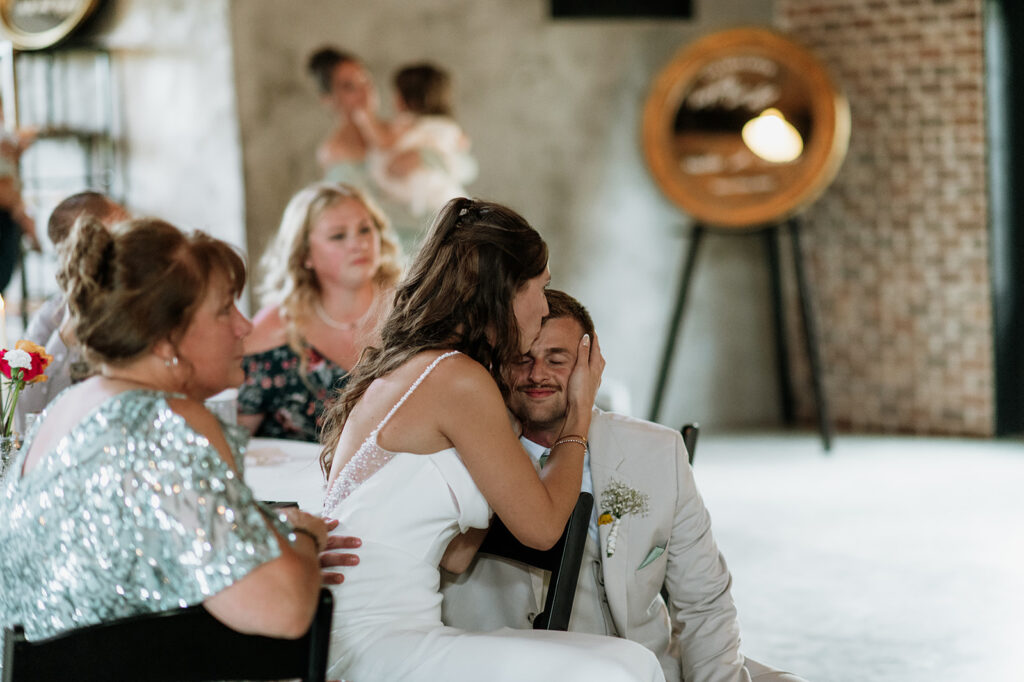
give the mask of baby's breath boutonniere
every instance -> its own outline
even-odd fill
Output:
[[[617,534],[622,517],[628,514],[639,514],[644,517],[648,512],[648,495],[617,481],[612,481],[603,491],[601,497],[601,507],[605,510],[599,517],[598,521],[599,525],[611,524],[606,546],[606,556],[611,557],[615,553]]]

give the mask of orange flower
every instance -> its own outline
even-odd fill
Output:
[[[24,371],[23,380],[26,383],[37,383],[46,381],[47,377],[44,372],[47,367],[53,360],[53,356],[46,353],[45,348],[31,341],[22,339],[15,344],[15,348],[29,353],[32,359],[32,366]]]

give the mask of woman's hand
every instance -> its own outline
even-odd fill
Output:
[[[361,539],[356,537],[335,535],[329,535],[326,547],[319,557],[322,582],[327,585],[338,584],[344,582],[344,577],[341,573],[329,569],[344,566],[353,566],[359,564],[359,557],[355,554],[336,551],[344,549],[355,549],[361,547]],[[327,531],[334,530],[339,524],[339,520],[331,520],[326,521]]]
[[[290,507],[279,510],[293,527],[302,529],[312,534],[318,550],[326,549],[328,542],[328,526],[326,521],[320,517],[303,511],[296,507]]]
[[[589,415],[594,403],[605,364],[597,339],[591,340],[589,335],[585,334],[580,340],[577,353],[575,366],[568,380],[567,391],[568,407],[571,412],[575,412],[576,416]]]

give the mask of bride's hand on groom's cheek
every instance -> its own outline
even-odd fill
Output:
[[[334,570],[339,567],[352,566],[359,564],[358,555],[342,551],[361,547],[361,538],[346,536],[328,535],[325,549],[320,555],[321,574],[323,583],[329,585],[342,583],[344,579],[343,574]],[[336,528],[339,522],[335,520],[330,520],[326,523],[328,532]]]

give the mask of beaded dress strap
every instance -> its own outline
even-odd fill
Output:
[[[425,379],[441,361],[447,358],[460,353],[459,351],[449,351],[434,359],[412,384],[371,433],[370,435],[376,442],[376,436],[397,411]]]
[[[396,453],[384,450],[377,442],[377,434],[440,361],[458,353],[458,351],[449,351],[436,358],[413,383],[401,398],[391,409],[372,432],[366,438],[355,453],[343,467],[334,483],[327,490],[323,506],[323,514],[330,514],[341,501],[345,499],[362,483],[378,471],[394,457]]]

